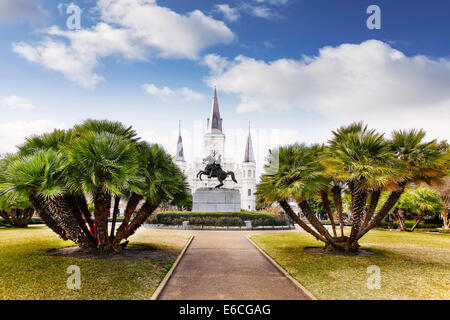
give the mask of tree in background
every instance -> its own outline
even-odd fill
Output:
[[[6,226],[10,226],[20,228],[26,228],[31,220],[34,213],[34,210],[26,196],[22,196],[18,197],[12,201],[7,197],[0,196],[0,215],[3,219],[2,224]],[[14,158],[14,155],[8,155],[0,160],[0,176],[3,175],[6,169]]]
[[[410,231],[413,231],[419,224],[425,216],[435,216],[440,214],[440,213],[445,207],[438,192],[434,190],[425,188],[419,188],[406,191],[400,198],[395,206],[393,213],[395,218],[399,223],[403,231],[407,231],[404,221],[408,212],[416,216],[416,220]]]
[[[140,227],[159,205],[188,197],[187,184],[184,176],[168,154],[158,145],[151,145],[139,141],[131,127],[126,127],[118,122],[89,120],[68,130],[55,130],[54,132],[28,138],[15,157],[0,177],[0,196],[5,197],[11,203],[22,197],[26,197],[44,222],[64,240],[70,239],[83,249],[95,252],[120,252],[128,243],[127,239]],[[118,202],[122,199],[127,202],[123,221],[116,231],[115,225],[118,209]],[[108,228],[108,217],[113,207],[113,221],[110,232]],[[89,209],[89,202],[93,203],[93,213]]]
[[[357,252],[359,248],[358,240],[370,230],[380,224],[392,209],[409,184],[423,181],[428,183],[439,180],[447,174],[449,150],[443,144],[436,141],[424,142],[425,133],[421,130],[394,131],[391,139],[385,139],[383,135],[361,123],[354,123],[346,127],[342,127],[333,132],[333,138],[325,145],[317,145],[309,146],[297,144],[278,148],[278,152],[270,152],[279,155],[279,170],[273,173],[269,162],[257,188],[258,204],[262,205],[277,202],[290,217],[306,231],[325,244],[325,251]],[[331,232],[325,228],[312,209],[310,200],[320,198],[331,222]],[[349,194],[352,227],[349,234],[344,234],[344,216],[342,194]],[[304,223],[293,211],[288,202],[292,199],[296,201],[309,224]],[[331,211],[331,197],[336,209],[340,231],[338,235],[333,213]],[[387,191],[388,195],[380,208],[380,199],[383,191]]]
[[[430,185],[431,188],[439,192],[440,196],[441,196],[441,200],[444,204],[444,207],[441,212],[441,216],[443,221],[443,228],[446,229],[450,229],[450,177],[445,177],[441,183],[437,183]]]

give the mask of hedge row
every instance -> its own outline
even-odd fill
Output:
[[[281,226],[288,225],[288,220],[282,215],[273,215],[265,213],[199,213],[159,213],[151,216],[146,222],[152,224],[177,225],[181,225],[185,221],[189,221],[189,225],[218,226],[244,226],[246,221],[252,221],[252,226]]]
[[[415,228],[418,229],[432,229],[441,228],[443,223],[439,223],[423,221],[419,223],[419,225]],[[381,223],[379,227],[383,228],[396,229],[400,228],[400,227],[397,221],[390,222],[384,221],[385,222]],[[405,220],[405,225],[407,229],[411,229],[415,222],[415,220]]]

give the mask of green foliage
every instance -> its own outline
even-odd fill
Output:
[[[336,179],[348,182],[355,182],[369,189],[382,187],[391,180],[401,176],[402,172],[397,166],[393,166],[395,159],[394,154],[391,152],[389,143],[384,139],[384,135],[379,133],[372,129],[368,129],[367,125],[360,123],[354,123],[346,127],[342,127],[333,132],[333,139],[329,140],[328,147],[323,154],[322,162],[327,169],[328,174],[332,176]]]
[[[28,200],[38,207],[45,222],[63,238],[67,238],[84,247],[99,245],[108,249],[118,250],[121,240],[133,234],[151,212],[161,204],[179,204],[188,202],[189,194],[185,177],[173,161],[170,155],[160,146],[156,144],[151,145],[139,141],[134,130],[118,122],[103,120],[88,120],[67,131],[59,130],[28,138],[20,147],[18,154],[8,156],[0,162],[0,209],[9,206],[22,206],[29,205]],[[137,214],[141,214],[140,219],[126,220],[118,234],[108,237],[107,215],[110,211],[110,196],[118,196],[124,201],[132,195],[144,199],[145,205]],[[95,221],[93,225],[89,214],[95,212]],[[99,233],[91,232],[94,224]],[[102,239],[93,239],[92,234]],[[87,204],[87,199],[93,202]],[[81,224],[78,218],[82,217]]]
[[[181,225],[183,221],[188,221],[192,225],[217,226],[243,226],[245,225],[244,221],[251,220],[253,226],[275,226],[288,225],[284,216],[277,216],[269,214],[259,213],[160,213],[154,215],[148,219],[148,223],[170,225]]]
[[[96,189],[102,189],[111,194],[115,194],[122,195],[122,190],[130,188],[129,183],[135,181],[138,168],[137,152],[135,146],[124,138],[108,133],[101,133],[87,132],[78,138],[73,140],[62,149],[67,158],[67,162],[65,164],[64,173],[67,178],[66,184],[68,189],[73,192],[83,192],[91,195]]]
[[[400,198],[396,205],[396,207],[400,208],[410,213],[413,213],[421,215],[439,215],[440,213],[445,207],[441,200],[440,194],[436,191],[431,189],[423,188],[419,188],[417,189],[409,190],[404,193]]]
[[[333,200],[343,204],[343,214],[351,207],[353,223],[347,246],[342,250],[358,249],[356,242],[370,230],[380,223],[393,208],[396,202],[405,189],[414,183],[438,181],[449,174],[450,162],[450,151],[447,143],[434,141],[424,142],[425,132],[421,130],[393,131],[391,139],[386,139],[383,134],[368,128],[363,122],[356,122],[333,131],[333,137],[324,145],[311,145],[297,144],[279,147],[268,152],[279,155],[279,169],[274,171],[272,158],[265,167],[265,171],[257,188],[257,204],[261,207],[277,202],[287,203],[294,199],[304,211],[304,215],[317,232],[308,227],[304,228],[317,238],[336,248],[338,244],[315,217],[314,213],[323,215],[324,209],[330,197],[323,197],[324,207],[316,202],[320,195],[333,193]],[[417,213],[438,212],[442,206],[428,193],[422,193],[415,201]]]

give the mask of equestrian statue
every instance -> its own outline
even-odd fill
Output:
[[[219,188],[224,185],[223,181],[229,176],[231,176],[231,178],[236,184],[237,182],[235,178],[234,172],[230,171],[224,171],[221,167],[221,155],[219,154],[216,160],[216,152],[212,151],[210,155],[203,159],[203,163],[207,165],[204,170],[200,170],[197,174],[197,178],[202,179],[202,175],[207,175],[209,179],[213,178],[217,178],[220,184],[214,187]]]

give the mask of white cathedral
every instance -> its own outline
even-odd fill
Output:
[[[225,145],[226,137],[222,130],[223,120],[220,115],[216,89],[214,89],[214,95],[211,109],[210,116],[207,120],[207,131],[204,135],[204,146],[203,150],[204,154],[204,158],[197,158],[191,163],[187,163],[184,158],[183,145],[181,131],[178,138],[177,153],[175,157],[175,162],[187,177],[191,192],[193,193],[200,188],[213,188],[220,183],[214,178],[209,179],[204,175],[201,181],[197,176],[197,173],[205,168],[206,164],[201,160],[214,153],[217,160],[220,159],[220,163],[224,171],[234,171],[236,179],[238,183],[233,182],[229,176],[225,181],[223,188],[236,189],[240,190],[241,200],[241,210],[251,211],[255,210],[256,175],[256,166],[251,137],[249,130],[246,146],[242,156],[242,161],[229,158],[225,153]]]

